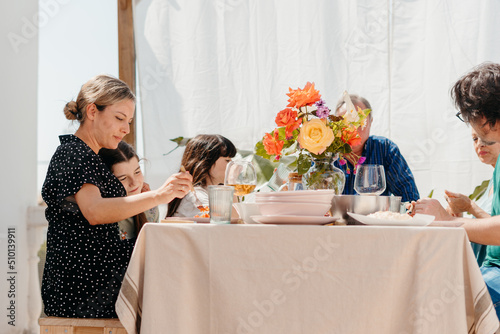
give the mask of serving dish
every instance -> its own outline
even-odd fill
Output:
[[[435,218],[434,216],[422,214],[416,214],[411,218],[403,220],[382,219],[354,213],[348,212],[347,214],[356,220],[365,225],[393,226],[426,226],[433,222]]]
[[[322,225],[333,222],[337,219],[333,217],[319,216],[306,216],[284,215],[275,215],[271,216],[265,215],[261,215],[259,216],[252,216],[252,219],[260,223],[265,224],[282,224],[305,225]]]

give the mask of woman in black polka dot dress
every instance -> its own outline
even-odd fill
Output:
[[[42,192],[43,198],[47,204],[46,217],[49,223],[47,235],[47,255],[42,284],[42,295],[46,314],[50,316],[73,317],[110,318],[116,317],[114,306],[132,250],[134,240],[120,240],[117,222],[178,197],[184,197],[188,191],[192,178],[188,173],[173,174],[162,187],[152,191],[126,197],[126,192],[120,181],[112,174],[97,154],[101,148],[115,149],[124,136],[130,131],[129,126],[135,112],[135,97],[126,84],[110,76],[101,75],[95,77],[83,85],[76,101],[68,102],[64,111],[67,119],[79,121],[80,126],[74,135],[59,136],[61,143],[51,160]]]

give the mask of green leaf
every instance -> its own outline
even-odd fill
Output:
[[[352,150],[351,146],[345,143],[338,149],[338,152],[343,154],[347,154],[352,152]]]
[[[484,180],[480,185],[476,186],[472,194],[470,195],[469,196],[470,199],[476,201],[481,198],[484,193],[485,193],[489,183],[489,180]]]
[[[252,162],[256,170],[257,178],[257,184],[259,185],[263,184],[269,180],[278,164],[276,163],[271,162],[268,158],[264,158],[258,155],[253,155],[253,157]]]
[[[288,168],[288,169],[293,171],[296,170],[297,170],[297,161],[298,163],[297,159],[294,159],[293,161],[287,164],[284,165]]]
[[[290,141],[286,143],[285,144],[282,150],[282,152],[281,150],[283,156],[292,154],[296,152],[297,148],[297,143],[296,141],[294,142]]]
[[[429,198],[432,198],[434,190],[433,188],[427,197]]]
[[[181,146],[185,146],[187,143],[191,138],[185,138],[181,136],[173,139],[170,139],[170,141],[177,143],[177,145]]]
[[[286,139],[286,128],[284,127],[279,127],[278,130],[278,139],[282,141],[285,141]]]
[[[262,157],[266,159],[271,159],[271,157],[267,152],[265,149],[264,145],[263,145],[262,141],[260,141],[256,143],[255,148],[255,154]]]
[[[177,146],[175,148],[164,154],[163,155],[165,156],[169,154],[180,147],[182,147],[186,146],[189,141],[192,139],[190,138],[185,138],[181,136],[173,139],[170,139],[170,141],[177,143]]]
[[[299,174],[299,175],[303,175],[305,173],[310,169],[311,165],[312,159],[310,155],[303,154],[299,154],[299,156],[297,160],[297,170]]]

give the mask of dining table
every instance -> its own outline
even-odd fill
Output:
[[[360,225],[334,226],[312,225],[305,220],[303,224],[211,224],[147,223],[140,232],[116,302],[116,311],[121,322],[129,334],[144,333],[235,334],[246,333],[372,333],[394,334],[419,333],[493,333],[499,328],[499,322],[464,228],[448,226],[369,226]]]

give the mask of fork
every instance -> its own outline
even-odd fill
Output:
[[[195,204],[199,210],[201,210],[205,208],[205,207],[202,203],[198,198],[196,192],[192,183],[190,185],[190,189],[193,194],[195,198]],[[186,170],[184,166],[182,164],[180,167],[180,171],[182,172],[186,172]]]

